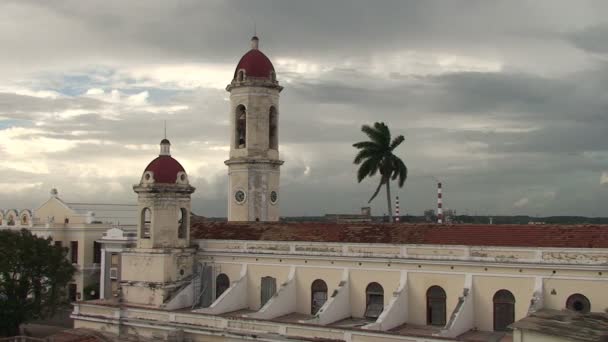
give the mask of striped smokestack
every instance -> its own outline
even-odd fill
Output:
[[[442,183],[438,181],[437,186],[437,192],[438,196],[437,201],[437,221],[438,225],[443,223],[443,219],[442,200]]]
[[[399,196],[396,196],[395,209],[395,222],[398,223],[400,222],[400,213],[399,200]]]

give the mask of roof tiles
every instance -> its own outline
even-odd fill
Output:
[[[282,223],[248,222],[244,223],[199,221],[192,224],[191,235],[193,239],[245,240],[262,241],[296,241],[319,242],[370,243],[406,244],[457,245],[520,247],[608,248],[608,225],[471,225],[399,224],[347,224],[320,222]]]

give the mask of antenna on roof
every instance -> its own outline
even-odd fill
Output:
[[[256,23],[254,20],[254,36],[257,36],[257,30]]]

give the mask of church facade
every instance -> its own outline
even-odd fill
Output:
[[[568,336],[539,333],[520,322],[565,311],[581,316],[608,310],[608,228],[601,226],[535,226],[427,225],[357,223],[279,223],[279,170],[282,163],[278,151],[279,85],[272,63],[259,49],[259,40],[254,36],[251,48],[239,62],[232,81],[227,88],[230,93],[230,133],[228,222],[192,221],[190,196],[195,190],[189,183],[187,172],[170,154],[170,141],[162,140],[160,155],[147,166],[134,190],[138,196],[138,229],[136,245],[122,251],[120,288],[116,297],[74,303],[75,328],[91,329],[116,339],[184,341],[517,341],[568,341]]]

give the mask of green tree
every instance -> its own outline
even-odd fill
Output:
[[[405,140],[402,134],[391,140],[391,134],[389,128],[382,122],[376,122],[372,127],[368,125],[363,125],[361,129],[369,138],[369,141],[364,141],[353,144],[359,151],[354,160],[354,164],[358,165],[360,164],[357,175],[358,183],[367,177],[372,177],[378,173],[381,175],[378,186],[368,202],[370,202],[377,196],[383,184],[386,186],[388,213],[389,213],[389,221],[393,223],[390,187],[390,181],[398,179],[398,186],[402,188],[407,177],[407,168],[403,161],[392,152]]]
[[[18,334],[20,324],[35,319],[39,319],[54,314],[55,310],[65,299],[65,287],[71,280],[75,271],[74,267],[67,259],[67,249],[51,244],[52,239],[37,237],[27,230],[23,229],[20,231],[0,230],[0,336],[13,336]]]

